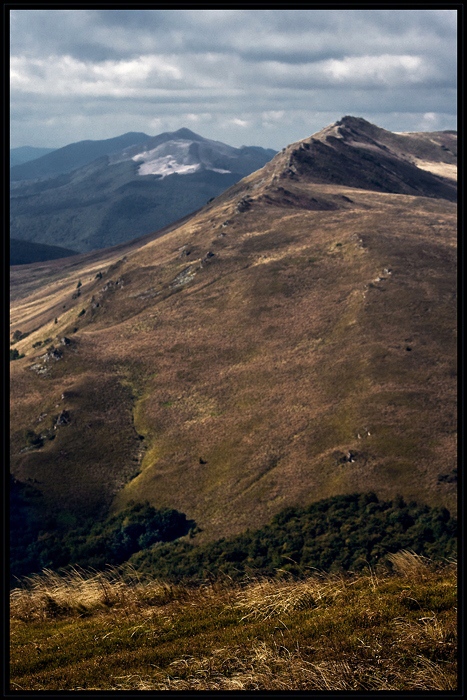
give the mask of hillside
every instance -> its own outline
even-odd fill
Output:
[[[10,213],[10,237],[51,245],[57,245],[82,252],[109,247],[163,227],[196,210],[245,176],[261,167],[276,154],[274,150],[252,147],[236,148],[204,138],[186,128],[152,137],[142,134],[130,134],[100,142],[82,142],[65,147],[31,163],[11,170]],[[41,179],[31,179],[32,175],[41,172]]]
[[[305,506],[334,495],[371,491],[388,500],[400,493],[405,499],[456,510],[456,225],[453,133],[396,135],[350,117],[284,150],[261,169],[240,181],[196,213],[161,232],[106,250],[11,270],[11,332],[21,357],[11,363],[11,470],[17,480],[35,485],[44,517],[53,514],[65,530],[86,518],[119,512],[131,501],[149,501],[155,508],[175,508],[197,524],[196,544],[264,525],[286,506]]]

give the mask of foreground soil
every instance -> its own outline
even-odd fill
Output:
[[[456,568],[453,563],[438,565],[405,550],[391,556],[391,568],[358,575],[333,575],[316,572],[307,579],[250,580],[234,585],[227,580],[207,583],[194,587],[151,580],[143,581],[130,572],[91,575],[76,571],[62,577],[49,571],[28,580],[25,586],[11,591],[11,690],[154,690],[336,690],[451,691],[457,688],[456,646]]]

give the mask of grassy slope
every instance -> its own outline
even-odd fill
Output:
[[[104,424],[67,435],[69,473],[92,474],[97,487],[111,497],[109,449],[119,451],[118,474],[131,474],[141,445],[126,449],[130,434],[145,436],[141,473],[117,493],[113,508],[121,508],[131,499],[151,501],[152,505],[178,508],[203,528],[202,538],[211,539],[263,524],[287,504],[302,505],[336,494],[372,490],[384,498],[400,493],[407,498],[456,510],[455,484],[438,481],[438,475],[452,471],[456,455],[455,206],[447,201],[366,192],[353,189],[286,183],[302,202],[312,195],[341,208],[331,211],[311,211],[278,200],[273,206],[258,197],[249,211],[237,213],[235,188],[170,234],[124,254],[120,251],[101,265],[95,259],[64,270],[59,283],[39,279],[37,291],[13,304],[11,329],[33,332],[15,346],[28,357],[12,364],[13,473],[19,478],[35,477],[54,493],[59,441],[48,444],[48,454],[22,454],[22,430],[35,424],[44,407],[55,405],[64,387],[79,390],[73,404],[84,425],[99,373],[109,378],[102,416],[112,404],[119,429],[106,432]],[[31,343],[53,334],[70,333],[75,327],[79,350],[52,366],[45,379],[27,369],[35,355]],[[79,502],[88,501],[88,491],[76,482],[70,487]],[[194,273],[184,285],[173,284],[184,271]],[[349,450],[357,455],[353,464],[339,461]],[[71,298],[79,279],[83,283],[78,301]],[[200,263],[209,249],[216,254],[209,262]],[[105,271],[103,279],[94,279],[98,269]],[[257,173],[241,185],[257,182]]]
[[[367,575],[316,575],[304,580],[249,581],[235,587],[227,581],[191,588],[154,581],[126,583],[115,573],[88,578],[78,572],[63,579],[52,573],[32,580],[30,587],[11,592],[11,690],[19,690],[257,690],[338,690],[447,691],[456,689],[456,576],[454,566],[437,569],[427,561],[404,552],[393,555],[394,574],[370,571]]]

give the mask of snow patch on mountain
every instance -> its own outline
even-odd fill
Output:
[[[178,163],[172,156],[166,156],[161,158],[157,158],[148,162],[143,162],[138,169],[138,175],[160,175],[163,177],[173,174],[186,174],[195,172],[200,170],[201,164],[196,164],[186,165]]]
[[[232,171],[213,167],[209,159],[200,154],[198,144],[192,141],[182,139],[180,140],[172,140],[159,145],[152,149],[144,151],[131,157],[133,161],[140,164],[138,171],[138,175],[158,175],[165,177],[174,174],[187,174],[196,172],[200,170],[209,170],[220,173],[229,173]]]

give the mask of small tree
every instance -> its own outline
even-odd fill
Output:
[[[24,357],[25,356],[24,354],[20,354],[16,348],[12,349],[10,347],[10,361],[16,360]]]

